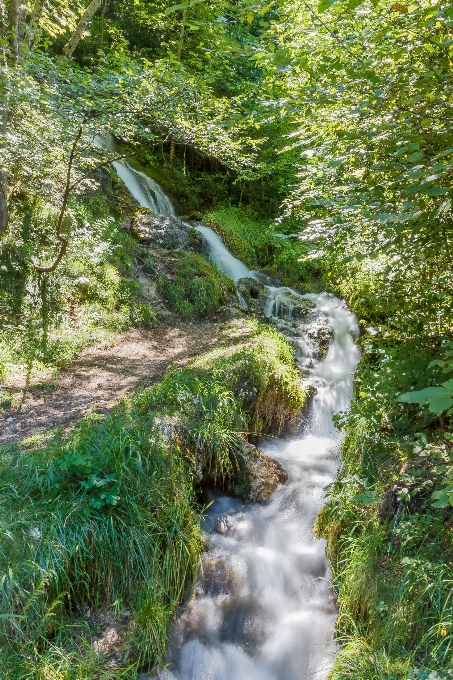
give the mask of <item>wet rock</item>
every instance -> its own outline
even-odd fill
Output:
[[[89,611],[89,616],[88,625],[93,632],[96,631],[95,638],[92,643],[92,649],[97,655],[102,656],[108,661],[108,666],[120,666],[126,657],[131,653],[130,638],[133,625],[133,620],[130,611],[124,611],[114,616],[111,610],[106,609],[104,610],[99,610],[92,614]]]
[[[257,646],[264,642],[266,635],[266,623],[265,610],[252,597],[242,597],[231,600],[226,600],[223,604],[223,620],[220,632],[220,639],[225,642],[236,644],[241,644],[250,651],[254,650]]]
[[[244,442],[240,450],[237,454],[237,459],[240,470],[238,477],[239,482],[236,486],[236,491],[240,495],[253,502],[260,502],[268,500],[279,484],[285,483],[289,477],[279,462],[266,455],[254,445]]]
[[[288,321],[293,320],[301,320],[306,318],[315,307],[315,305],[311,300],[302,297],[290,289],[286,288],[280,288],[271,292],[267,306],[267,315],[284,319]]]
[[[196,593],[198,597],[216,597],[220,595],[232,594],[238,592],[240,587],[240,580],[239,576],[234,569],[234,567],[230,560],[222,556],[209,556],[209,554],[203,557],[202,564],[202,577],[198,580]]]
[[[269,292],[266,286],[262,283],[250,277],[240,279],[237,283],[237,289],[239,294],[245,302],[249,311],[259,316],[264,314],[265,307]]]
[[[321,323],[317,326],[308,330],[307,334],[317,344],[317,358],[322,361],[326,356],[334,335],[333,328],[327,322]]]
[[[263,271],[259,270],[255,270],[253,273],[257,280],[261,283],[265,284],[266,286],[281,287],[281,282],[273,278]]]
[[[131,219],[129,230],[140,242],[151,247],[172,250],[178,249],[183,250],[190,250],[196,252],[201,252],[202,248],[202,237],[195,229],[173,216],[154,214],[150,211],[138,212]]]
[[[315,307],[314,303],[288,288],[284,287],[276,288],[270,288],[259,280],[248,277],[239,280],[237,283],[238,292],[245,302],[250,312],[260,316],[273,317],[290,322],[305,319]]]

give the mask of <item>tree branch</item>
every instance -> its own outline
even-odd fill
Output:
[[[56,258],[52,264],[47,266],[42,266],[38,265],[33,262],[36,271],[43,273],[53,272],[56,268],[67,251],[68,244],[68,240],[61,232],[63,220],[66,210],[67,204],[71,189],[71,173],[76,149],[83,132],[83,125],[81,125],[71,148],[66,177],[65,189],[56,228],[56,235],[61,244],[60,249]]]

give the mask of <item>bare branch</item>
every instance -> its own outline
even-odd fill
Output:
[[[63,222],[71,189],[71,175],[76,149],[83,132],[83,125],[81,125],[74,141],[72,145],[67,169],[65,189],[56,228],[56,235],[61,244],[59,252],[56,258],[52,264],[47,266],[41,266],[33,263],[36,271],[44,273],[54,271],[67,251],[68,244],[68,240],[61,232]]]

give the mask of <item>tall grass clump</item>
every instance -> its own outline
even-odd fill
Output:
[[[426,406],[407,406],[396,399],[400,394],[444,381],[442,370],[450,345],[441,348],[429,337],[397,342],[387,333],[385,337],[365,335],[360,339],[364,353],[356,378],[356,397],[349,413],[339,417],[339,423],[347,432],[342,448],[342,461],[337,478],[328,491],[327,503],[318,518],[316,532],[327,539],[339,607],[337,633],[341,644],[330,678],[336,680],[371,678],[384,679],[449,678],[453,667],[453,579],[452,502],[438,502],[444,488],[449,488],[453,461],[448,414],[440,418]]]
[[[239,320],[226,326],[222,345],[183,369],[172,368],[162,381],[116,406],[108,417],[94,415],[79,422],[71,432],[0,448],[0,661],[11,678],[77,680],[96,678],[135,678],[139,667],[154,667],[163,661],[170,622],[195,576],[202,544],[194,488],[208,478],[227,485],[235,473],[236,455],[248,433],[278,430],[295,415],[305,398],[291,348],[276,331],[251,320]],[[121,658],[110,667],[95,646],[107,627],[121,627]]]
[[[24,662],[27,668],[41,668],[41,656],[52,656],[54,650],[74,649],[84,658],[84,649],[89,647],[90,632],[87,625],[87,611],[112,607],[115,602],[120,610],[133,612],[128,649],[134,665],[161,662],[165,649],[167,628],[176,606],[182,599],[186,584],[193,579],[201,546],[197,515],[194,508],[190,476],[179,451],[164,440],[150,413],[139,419],[123,404],[105,419],[81,421],[67,441],[57,440],[42,448],[19,450],[13,446],[2,448],[0,475],[2,489],[0,519],[3,538],[0,554],[1,588],[0,647]],[[86,677],[69,673],[63,677]]]

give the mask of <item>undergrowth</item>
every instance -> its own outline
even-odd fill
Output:
[[[28,381],[34,371],[55,367],[65,367],[79,351],[88,345],[107,339],[115,332],[122,331],[134,325],[151,325],[156,317],[151,306],[140,299],[141,286],[135,279],[134,257],[141,250],[136,241],[120,228],[103,195],[95,195],[71,206],[73,225],[73,234],[67,254],[54,272],[40,273],[33,267],[35,241],[45,241],[47,228],[52,216],[43,208],[32,213],[24,210],[21,220],[11,226],[11,239],[3,239],[0,255],[0,318],[2,325],[0,336],[0,379],[6,379],[9,373],[25,373]]]
[[[193,488],[203,477],[214,475],[225,484],[234,472],[236,452],[249,431],[279,430],[298,410],[305,398],[291,348],[275,330],[246,319],[229,323],[224,332],[223,345],[182,370],[170,369],[163,381],[119,404],[108,417],[92,416],[81,421],[65,437],[62,433],[0,448],[0,585],[0,657],[3,678],[85,680],[92,678],[135,678],[139,667],[154,667],[163,660],[170,621],[194,577],[202,545]],[[123,627],[121,660],[112,665],[95,651],[94,641],[106,633],[94,623],[107,611],[110,626]]]
[[[213,264],[208,262],[201,254],[182,251],[173,251],[169,275],[158,274],[160,288],[165,299],[173,309],[185,318],[193,316],[200,317],[208,316],[213,314],[230,300],[236,298],[235,284]],[[166,265],[171,261],[167,258]]]
[[[320,274],[319,265],[309,258],[310,246],[300,241],[298,233],[292,233],[298,228],[289,221],[283,222],[278,226],[268,219],[261,219],[245,208],[230,206],[223,206],[210,211],[204,217],[204,222],[218,233],[232,253],[252,269],[263,269],[282,283],[311,292],[320,291]]]
[[[385,332],[361,337],[362,359],[356,377],[356,396],[349,413],[339,418],[339,424],[346,432],[342,453],[342,463],[336,480],[328,491],[328,502],[318,518],[316,532],[327,538],[339,606],[337,631],[341,645],[331,675],[332,680],[420,678],[446,678],[453,665],[453,573],[452,506],[443,500],[442,491],[450,482],[453,460],[449,434],[451,426],[448,414],[434,413],[428,406],[408,406],[398,400],[399,395],[416,393],[428,385],[438,385],[446,380],[445,367],[449,368],[449,338],[418,337],[401,339]]]

